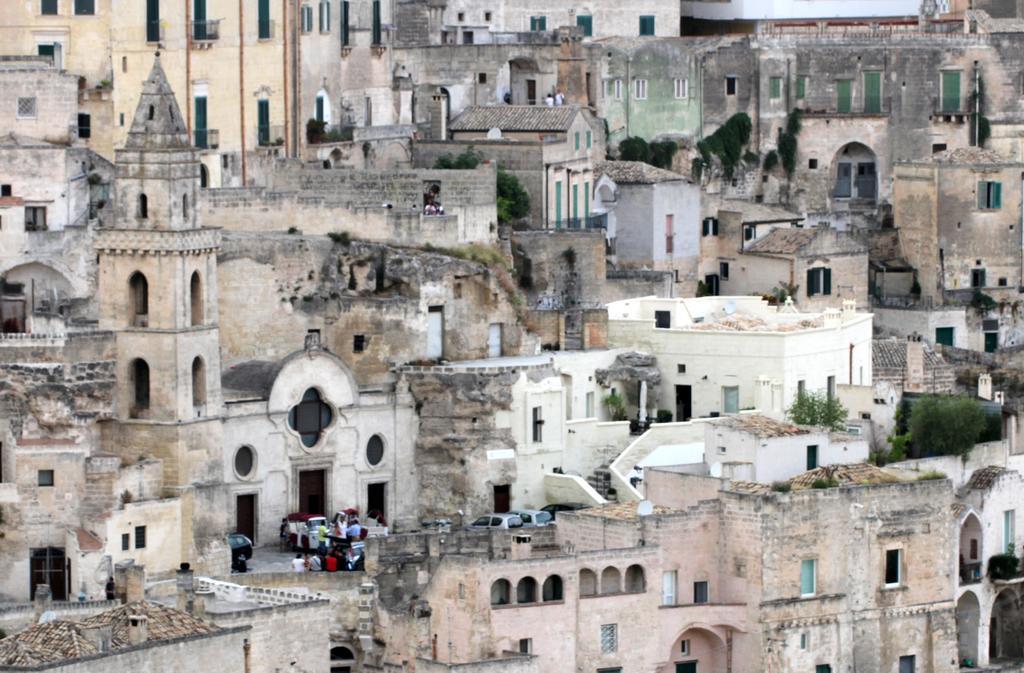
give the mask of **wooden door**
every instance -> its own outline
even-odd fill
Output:
[[[325,515],[325,470],[311,470],[299,472],[299,511],[311,514]]]
[[[236,496],[236,524],[235,531],[246,536],[255,543],[256,541],[256,494],[245,494]]]
[[[30,561],[30,597],[34,599],[35,592],[38,585],[45,584],[50,587],[53,600],[63,601],[68,599],[67,582],[67,573],[65,556],[63,548],[42,548],[32,550]]]
[[[536,105],[537,101],[537,95],[536,80],[532,79],[526,79],[527,99],[527,104],[532,105]]]
[[[494,512],[499,513],[509,512],[510,507],[510,486],[506,484],[504,485],[494,485],[493,490],[493,494]]]

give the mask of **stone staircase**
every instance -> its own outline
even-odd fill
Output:
[[[562,345],[563,350],[581,350],[583,347],[583,311],[580,309],[569,309],[565,311],[564,330],[564,342]]]
[[[610,470],[608,464],[595,469],[595,470],[586,480],[588,484],[592,487],[603,497],[610,502],[616,502],[618,498],[612,483]]]

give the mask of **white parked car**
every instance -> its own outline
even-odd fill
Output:
[[[523,520],[516,514],[510,512],[508,513],[493,513],[482,516],[475,520],[470,524],[470,528],[514,529],[523,527]]]
[[[554,521],[553,516],[548,512],[540,510],[534,510],[522,509],[520,510],[511,510],[510,514],[518,515],[522,521],[524,527],[541,527],[551,525]]]

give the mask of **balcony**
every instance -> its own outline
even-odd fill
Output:
[[[284,145],[285,131],[284,125],[262,125],[257,127],[257,145],[260,147],[275,147]]]
[[[951,99],[947,100],[937,97],[933,97],[932,102],[932,106],[933,112],[931,121],[962,124],[968,121],[971,113],[963,108],[963,101],[958,99],[956,100]]]
[[[960,585],[976,584],[981,582],[982,578],[982,562],[971,563],[961,564],[959,570]]]
[[[192,21],[192,38],[194,42],[199,43],[199,46],[208,45],[213,42],[219,40],[219,29],[220,19],[216,20],[200,20]]]
[[[565,220],[563,228],[573,230],[602,230],[607,228],[607,213],[603,213],[583,218],[569,218]]]
[[[194,146],[199,149],[219,149],[219,131],[212,129],[194,129]]]

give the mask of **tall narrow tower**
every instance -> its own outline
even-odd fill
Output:
[[[192,148],[182,116],[157,55],[144,86],[124,148],[116,150],[116,216],[113,226],[105,227],[98,234],[100,328],[116,332],[118,391],[115,422],[108,427],[107,444],[126,457],[153,456],[164,461],[164,486],[172,491],[216,479],[221,451],[219,338],[216,293],[216,254],[219,248],[219,230],[203,228],[197,220],[196,198],[199,187],[199,164],[196,151]]]

